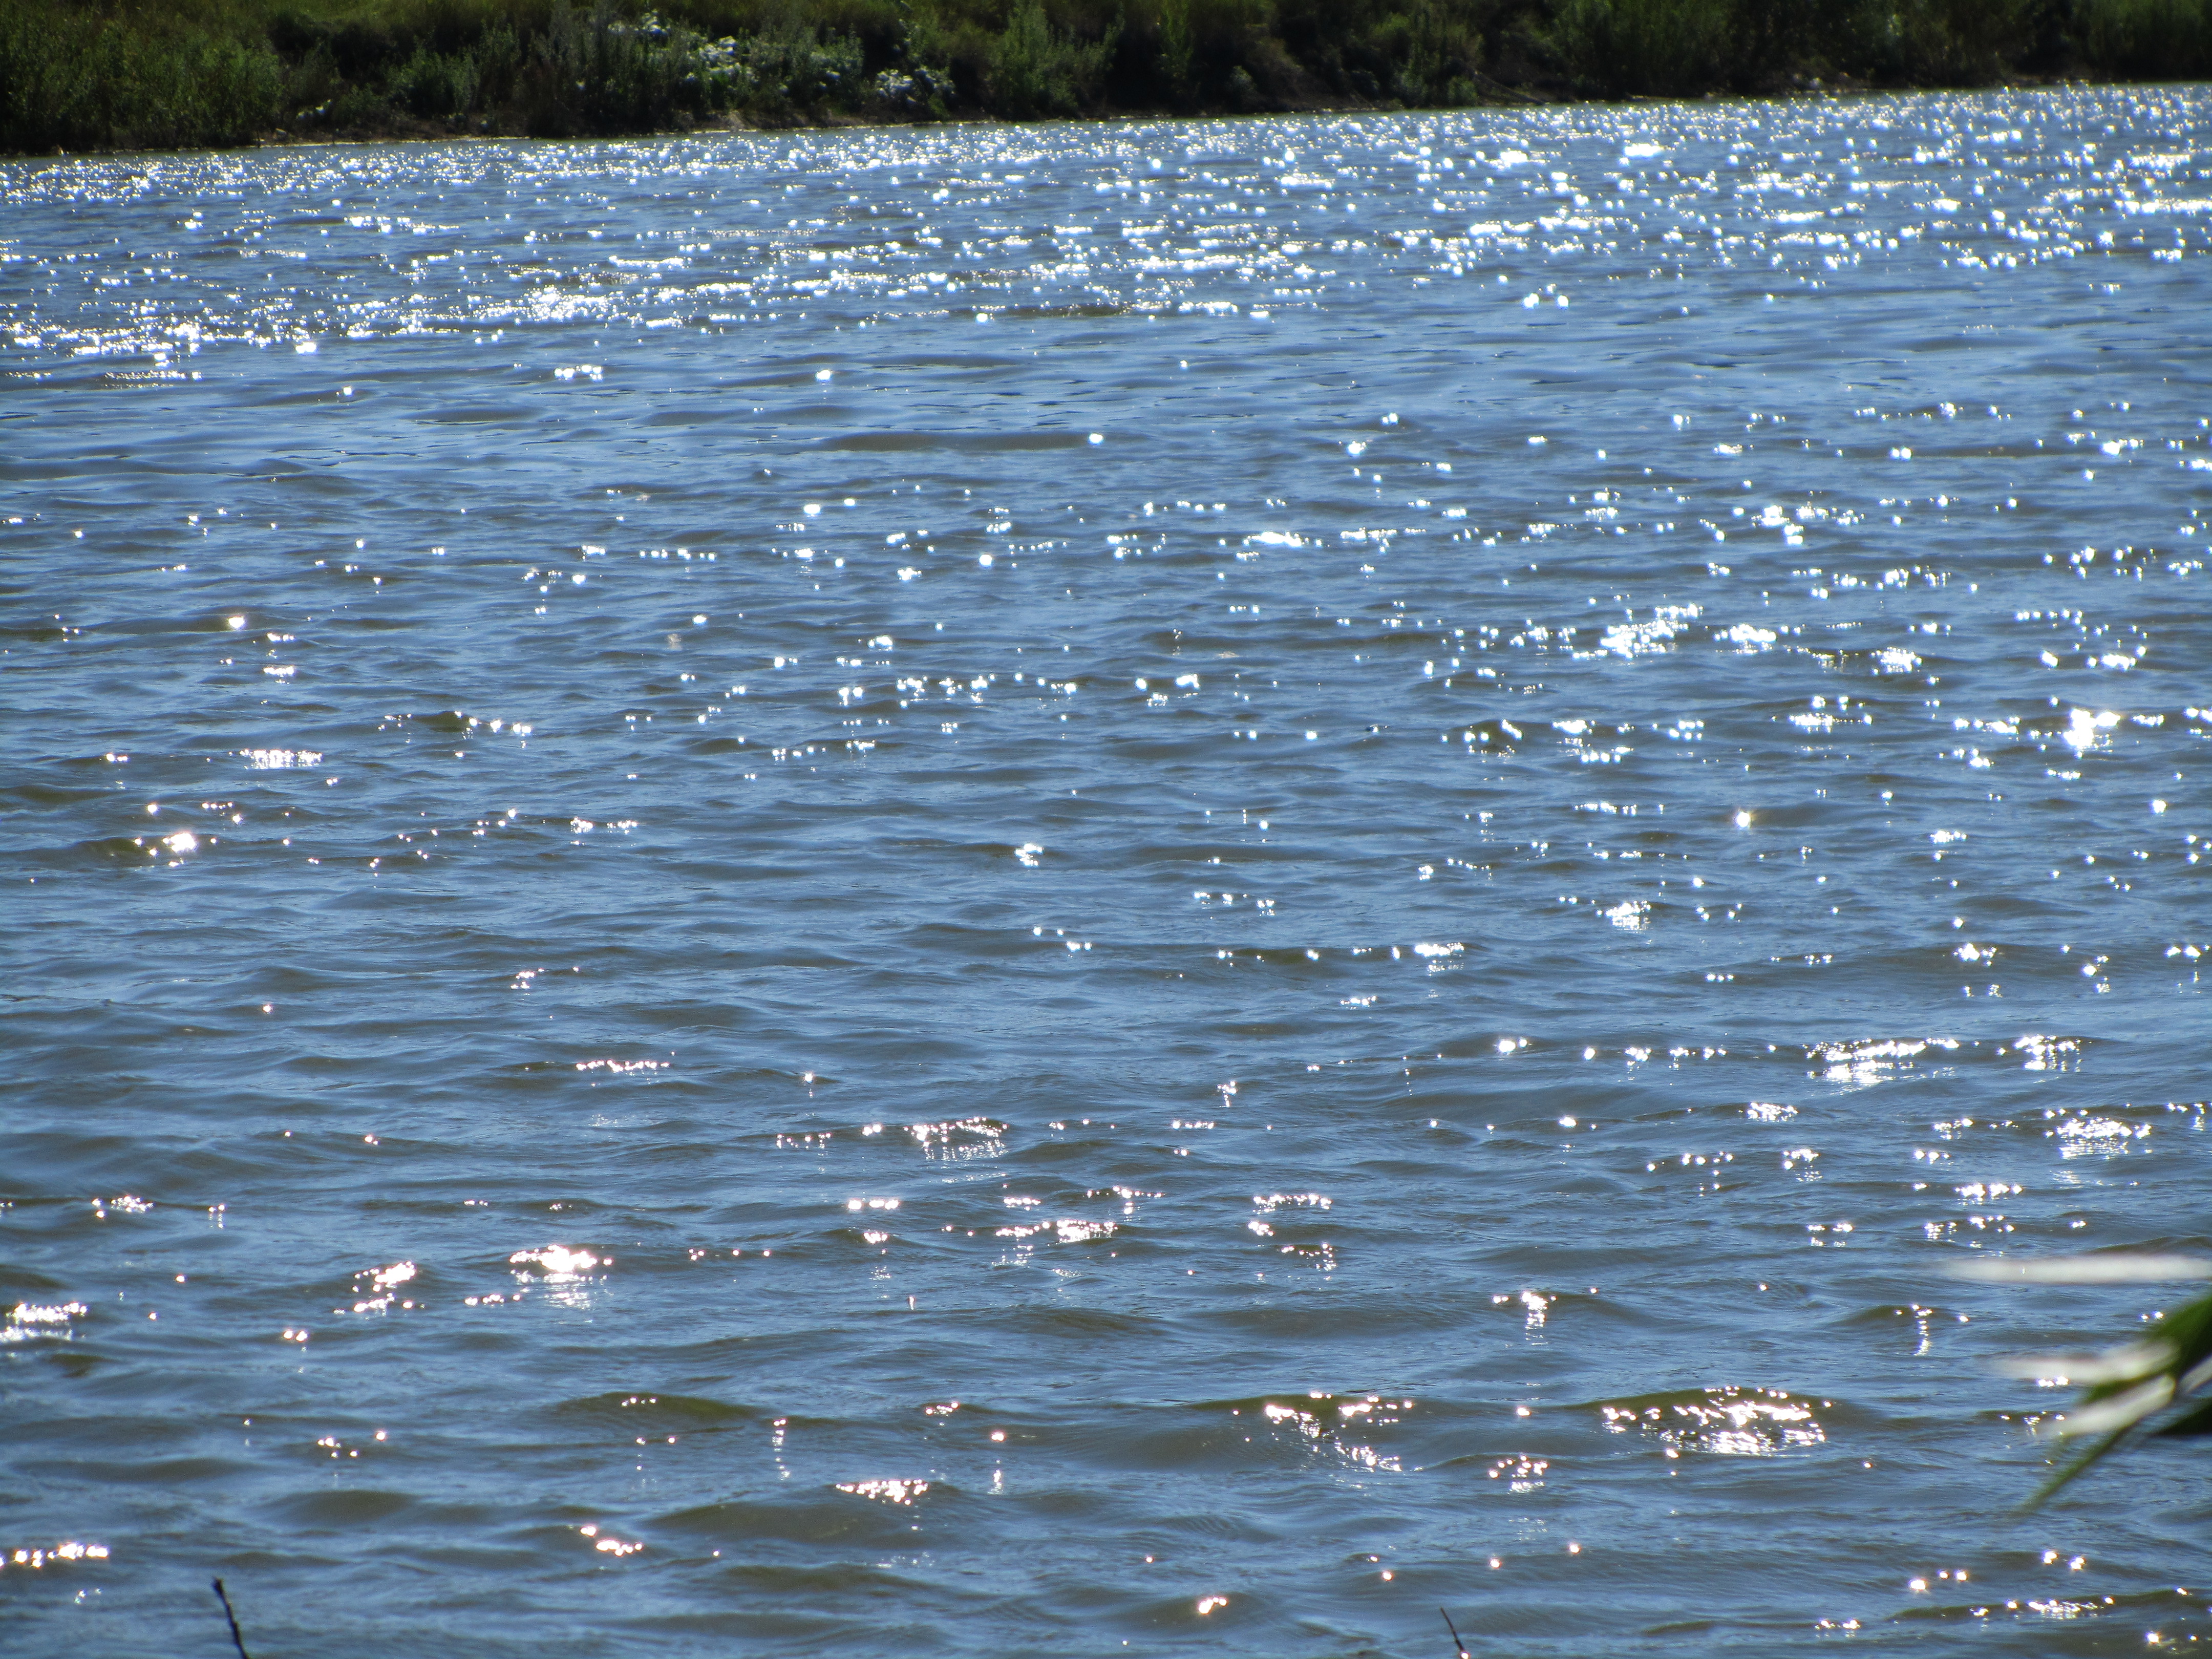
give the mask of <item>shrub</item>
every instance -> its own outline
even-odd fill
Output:
[[[713,105],[714,83],[700,74],[696,59],[701,43],[687,30],[665,27],[650,12],[632,21],[616,10],[611,0],[599,0],[588,17],[580,17],[566,0],[556,0],[544,28],[535,36],[517,77],[524,125],[532,136],[569,137],[649,131],[688,124]]]
[[[1048,22],[1040,0],[1018,0],[989,59],[989,89],[996,112],[1018,118],[1073,114],[1089,103],[1113,56],[1118,30],[1109,30],[1105,40],[1090,44],[1078,41]]]
[[[1549,43],[1574,81],[1609,95],[1643,94],[1687,95],[1731,83],[1732,50],[1742,35],[1729,0],[1565,0],[1549,33]]]
[[[247,45],[191,26],[134,17],[128,21],[104,13],[38,3],[38,0],[0,0],[0,149],[175,146],[244,143],[276,124],[283,81],[282,65],[265,45]]]
[[[449,56],[419,48],[393,79],[397,101],[416,116],[434,119],[457,120],[464,118],[476,107],[481,82],[475,55],[465,53]]]
[[[2079,22],[2080,44],[2087,63],[2100,74],[2127,78],[2160,79],[2197,78],[2212,73],[2212,7],[2204,0],[2088,0]]]
[[[865,74],[865,53],[855,38],[842,35],[819,36],[813,27],[781,18],[767,33],[699,44],[695,56],[712,94],[707,101],[738,108],[759,119],[793,119],[863,100],[872,93]]]
[[[1985,84],[2003,77],[2006,60],[2028,34],[2030,0],[1901,0],[1896,9],[1891,42],[1896,56],[1891,69],[1897,76],[1917,84]]]

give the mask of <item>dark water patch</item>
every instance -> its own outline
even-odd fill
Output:
[[[753,1408],[704,1397],[641,1390],[608,1394],[562,1402],[552,1410],[561,1419],[630,1433],[682,1431],[730,1427],[755,1421],[763,1414]]]
[[[299,1494],[274,1506],[278,1517],[289,1524],[314,1530],[342,1531],[386,1528],[403,1520],[417,1507],[418,1501],[411,1493],[349,1487],[337,1490]]]

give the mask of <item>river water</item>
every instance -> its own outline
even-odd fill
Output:
[[[2180,1291],[2006,1290],[1946,1277],[1990,1253],[2205,1248],[2210,522],[2212,99],[2172,88],[1179,123],[866,131],[574,145],[485,143],[17,161],[0,167],[0,662],[7,1103],[0,1125],[0,1648],[123,1656],[228,1652],[219,1575],[253,1655],[1415,1655],[1492,1654],[2133,1653],[2206,1635],[2203,1454],[2167,1442],[2022,1520],[2066,1394],[1994,1374],[2000,1354],[2121,1340]]]

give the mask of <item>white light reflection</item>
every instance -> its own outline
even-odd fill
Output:
[[[1826,1443],[1826,1431],[1814,1415],[1814,1403],[1784,1390],[1728,1385],[1599,1407],[1605,1428],[1617,1434],[1639,1430],[1661,1442],[1669,1460],[1689,1449],[1717,1455],[1773,1456],[1788,1450]],[[1820,1400],[1819,1408],[1829,1408],[1833,1402]]]
[[[11,1568],[40,1571],[51,1565],[110,1559],[110,1547],[102,1544],[70,1540],[46,1547],[20,1547],[0,1552],[0,1571]]]
[[[602,1276],[596,1270],[613,1265],[613,1257],[600,1257],[590,1249],[553,1244],[538,1249],[515,1252],[508,1258],[517,1281],[526,1291],[534,1278],[529,1269],[537,1269],[535,1278],[548,1289],[556,1304],[580,1310],[591,1305],[590,1287]],[[492,1304],[494,1297],[479,1297],[480,1304]]]
[[[836,1483],[836,1490],[871,1500],[902,1506],[909,1506],[930,1492],[933,1484],[929,1480],[891,1478]]]

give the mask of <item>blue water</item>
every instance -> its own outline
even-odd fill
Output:
[[[2023,1520],[2067,1395],[1995,1374],[1999,1355],[2124,1340],[2179,1291],[2008,1289],[1948,1278],[1957,1261],[2122,1246],[2208,1250],[2204,988],[2212,476],[2212,98],[2193,88],[1231,121],[289,149],[0,164],[0,1649],[118,1656],[224,1653],[219,1575],[253,1655],[1416,1655],[1486,1654],[2134,1653],[2203,1636],[2203,1453],[2162,1443]]]

